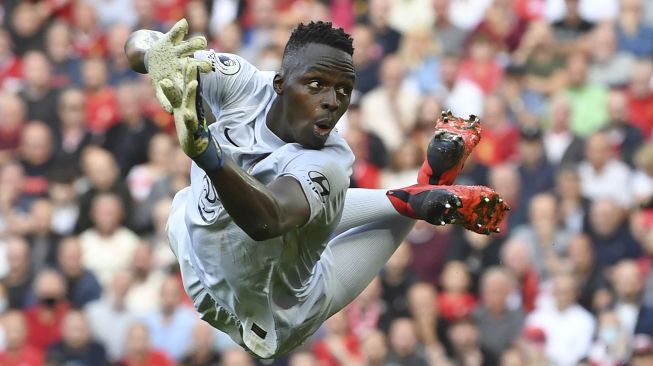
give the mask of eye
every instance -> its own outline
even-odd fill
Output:
[[[336,91],[337,93],[343,96],[347,96],[350,95],[351,91],[349,88],[344,87],[340,87],[336,89]]]
[[[314,89],[319,89],[321,86],[322,85],[320,81],[318,80],[311,80],[307,85],[309,88]]]

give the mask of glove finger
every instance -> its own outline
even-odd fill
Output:
[[[196,107],[196,95],[198,83],[197,80],[192,80],[187,84],[186,89],[184,95],[184,108],[191,111],[195,111]],[[192,114],[196,115],[196,112]]]
[[[184,66],[183,73],[184,71],[184,81],[187,86],[191,81],[196,80],[197,80],[197,70],[193,63],[189,62],[186,62]]]
[[[164,93],[162,89],[159,85],[155,85],[155,95],[159,103],[166,112],[172,114],[173,110],[173,108],[167,97]]]
[[[196,51],[205,49],[207,45],[207,41],[205,37],[201,36],[197,36],[191,38],[186,41],[183,41],[179,44],[174,47],[174,51],[179,57],[192,55]]]
[[[183,18],[177,22],[166,34],[169,40],[174,44],[176,44],[182,41],[188,30],[188,24],[187,19]]]
[[[161,91],[170,105],[172,111],[172,108],[177,108],[181,106],[181,94],[178,89],[175,87],[173,82],[169,79],[163,79],[159,84]]]
[[[199,68],[200,73],[207,73],[213,71],[211,62],[202,60],[197,60],[191,59],[190,64],[192,64],[193,68]]]

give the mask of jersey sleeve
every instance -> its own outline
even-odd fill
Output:
[[[237,55],[225,53],[219,53],[212,50],[195,51],[194,58],[198,60],[203,60],[211,62],[212,66],[212,71],[201,76],[203,97],[214,111],[228,108],[237,103],[242,99],[247,97],[250,90],[255,86],[251,84],[256,82],[254,76],[260,71],[245,59]]]
[[[349,177],[344,167],[337,157],[320,150],[304,150],[301,154],[295,155],[280,164],[279,176],[291,176],[299,182],[310,207],[310,217],[309,222],[319,220],[326,224],[337,218],[344,204],[344,197],[349,184]]]

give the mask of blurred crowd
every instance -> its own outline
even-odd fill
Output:
[[[351,187],[384,188],[413,185],[439,111],[449,109],[457,115],[479,114],[483,129],[482,139],[459,178],[459,184],[492,186],[512,207],[499,235],[482,236],[452,225],[437,227],[419,221],[377,278],[350,306],[332,317],[307,345],[272,364],[282,366],[492,366],[653,365],[653,26],[653,0],[3,0],[0,9],[0,365],[250,366],[259,364],[227,337],[199,320],[181,285],[175,258],[168,247],[165,226],[173,194],[189,184],[190,161],[178,148],[171,118],[157,103],[147,77],[130,71],[122,47],[131,31],[144,28],[165,31],[182,16],[189,20],[190,33],[206,35],[211,49],[241,55],[263,70],[277,70],[286,40],[296,23],[328,19],[354,36],[357,81],[351,105],[338,127],[357,155]]]

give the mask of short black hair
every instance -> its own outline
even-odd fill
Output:
[[[293,31],[284,49],[284,57],[293,52],[310,43],[322,44],[336,48],[352,55],[354,50],[351,36],[345,32],[342,28],[334,28],[331,22],[316,21],[312,21],[307,24],[300,23]]]

